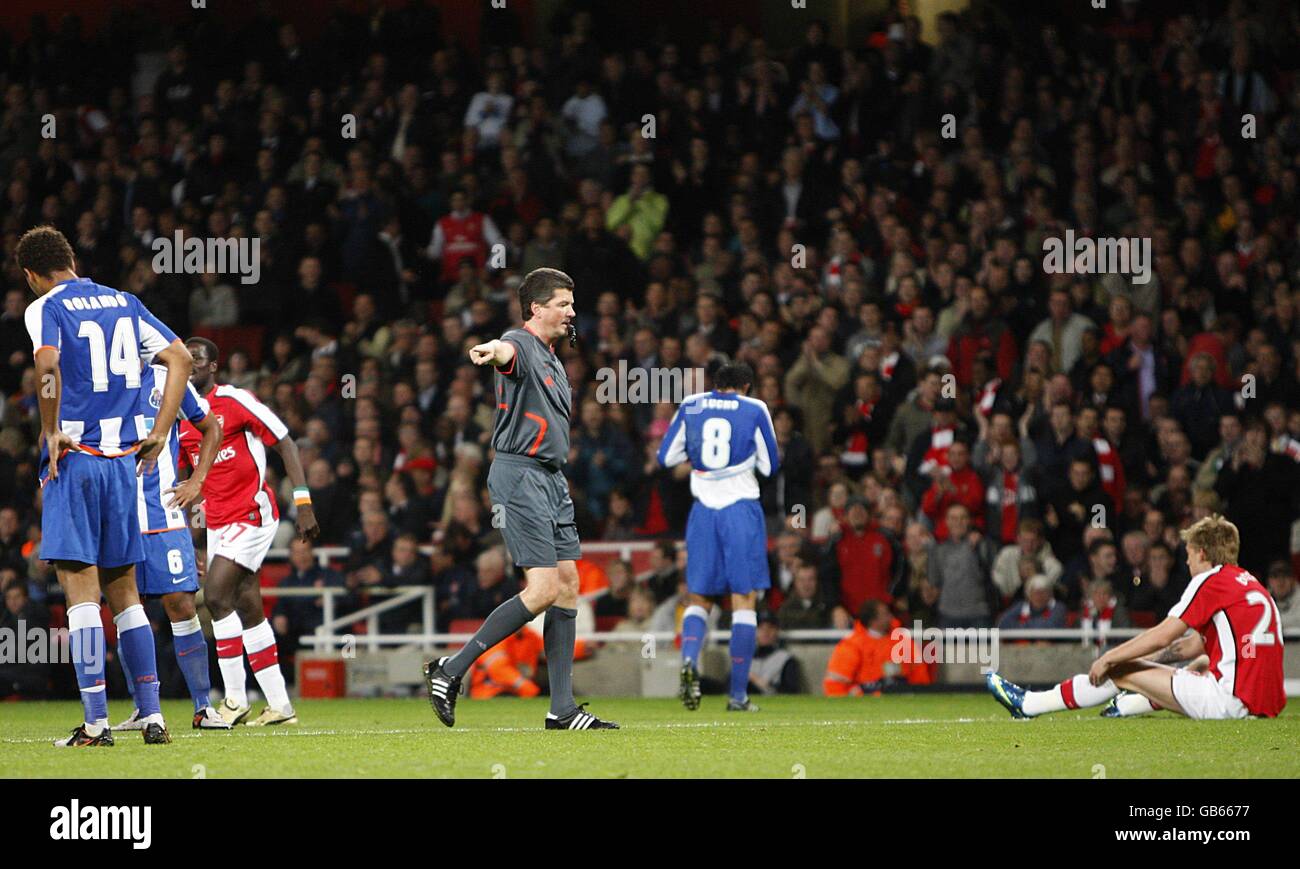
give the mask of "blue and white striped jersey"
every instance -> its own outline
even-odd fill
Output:
[[[164,496],[163,491],[177,485],[177,461],[180,454],[179,439],[180,418],[184,418],[193,423],[201,422],[209,412],[208,404],[191,384],[187,382],[178,418],[172,425],[167,441],[156,462],[146,467],[143,473],[137,476],[137,504],[142,534],[187,527],[185,513],[181,510],[164,506],[170,496]],[[134,422],[139,439],[146,437],[153,427],[167,379],[167,369],[160,365],[149,365],[144,369],[140,400]]]
[[[689,459],[692,466],[691,491],[695,498],[706,507],[720,509],[743,499],[759,499],[759,486],[754,471],[770,477],[779,470],[779,456],[773,424],[767,406],[763,401],[736,393],[714,391],[688,396],[678,409],[660,445],[657,461],[664,467],[671,467]]]
[[[60,284],[30,304],[25,312],[25,322],[35,350],[48,346],[59,350],[62,391],[60,407],[60,429],[87,452],[114,457],[131,451],[142,437],[135,423],[142,383],[142,362],[149,362],[178,337],[151,313],[134,295],[102,286],[85,277]]]

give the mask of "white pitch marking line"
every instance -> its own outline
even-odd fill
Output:
[[[621,726],[623,730],[696,729],[711,728],[745,729],[791,727],[898,726],[936,724],[961,724],[995,722],[1003,719],[997,716],[988,718],[929,719],[925,718],[873,720],[853,719],[839,720],[750,722],[746,723],[713,721],[699,722],[665,722],[630,724]],[[266,738],[332,736],[379,736],[416,735],[447,732],[445,728],[429,728],[410,729],[311,730],[295,729],[250,731],[243,728],[235,729],[243,734],[240,738]],[[542,727],[487,727],[483,728],[451,729],[449,733],[541,733]],[[31,744],[53,742],[53,738],[0,738],[0,744]],[[223,738],[191,734],[173,734],[173,740],[188,739],[205,739],[215,741]]]

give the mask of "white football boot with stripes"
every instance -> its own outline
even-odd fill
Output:
[[[548,714],[545,723],[546,730],[583,730],[620,729],[616,723],[604,721],[585,711],[586,703],[582,703],[568,716],[558,718]]]

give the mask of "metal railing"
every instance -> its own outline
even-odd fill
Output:
[[[430,651],[435,644],[467,642],[472,635],[437,633],[434,587],[428,586],[367,587],[361,589],[371,595],[389,596],[391,599],[368,605],[360,610],[341,615],[337,614],[336,598],[354,594],[355,590],[342,588],[314,588],[269,586],[261,589],[263,597],[321,597],[323,623],[314,633],[300,638],[300,643],[318,649],[360,645],[372,651],[385,646],[399,647],[417,644],[425,651]],[[421,634],[380,634],[378,616],[400,608],[416,600],[421,600]],[[657,545],[656,541],[584,542],[583,554],[612,554],[623,560],[630,560],[634,552],[651,550]],[[344,546],[319,546],[312,550],[318,566],[329,567],[333,561],[344,560],[350,556],[351,548]],[[272,548],[267,555],[267,561],[286,561],[290,555],[288,548]],[[359,637],[341,630],[359,622],[366,623],[366,634]],[[427,556],[433,553],[433,545],[420,546],[418,551]],[[603,591],[582,596],[592,601],[601,595]],[[634,639],[641,640],[639,633]]]
[[[467,643],[473,634],[437,632],[435,594],[432,586],[366,587],[368,594],[387,596],[391,598],[344,615],[336,615],[335,597],[353,594],[353,590],[337,588],[296,588],[266,587],[261,592],[268,597],[322,597],[323,624],[313,633],[299,638],[302,645],[321,651],[355,645],[370,650],[417,645],[424,651],[431,651],[433,647]],[[1075,641],[1081,645],[1098,647],[1140,635],[1143,628],[1113,628],[1103,631],[1087,627],[1052,629],[948,629],[926,628],[918,640],[927,641],[941,637],[945,642],[972,639],[971,630],[994,631],[998,641],[1045,641],[1055,643]],[[416,599],[422,602],[421,633],[383,634],[379,632],[379,615],[407,605]],[[577,635],[579,639],[600,643],[618,643],[675,642],[677,635],[673,632],[597,631]],[[650,550],[658,544],[657,540],[583,543],[584,554],[613,554],[624,560],[630,560],[633,552]],[[849,634],[849,630],[829,628],[785,630],[780,633],[785,642],[837,642]],[[352,550],[344,546],[315,547],[314,554],[320,566],[329,566],[331,561],[347,558]],[[365,621],[366,633],[361,637],[338,630]],[[707,641],[718,642],[729,640],[730,630],[709,631]],[[267,559],[287,559],[288,549],[272,549]],[[592,602],[608,592],[604,589],[582,596]],[[428,556],[434,548],[425,544],[419,550]]]
[[[313,634],[299,638],[301,643],[317,647],[356,644],[366,645],[372,651],[383,645],[409,645],[418,642],[426,652],[432,650],[432,643],[422,638],[435,635],[435,589],[430,586],[366,587],[366,593],[390,598],[342,615],[336,615],[336,597],[354,594],[352,589],[329,587],[268,587],[261,590],[264,597],[320,597],[323,621]],[[379,630],[379,615],[401,608],[416,600],[421,601],[422,634],[380,635]],[[337,631],[360,622],[366,622],[366,633],[361,637]]]
[[[386,595],[392,598],[340,616],[336,614],[335,597],[351,594],[351,590],[335,588],[265,588],[262,594],[272,597],[322,597],[323,623],[313,634],[302,636],[299,642],[318,651],[359,645],[371,651],[382,648],[418,645],[425,652],[437,646],[464,644],[472,638],[472,633],[439,632],[435,630],[434,589],[425,585],[367,589],[372,594]],[[928,628],[913,639],[924,642],[941,638],[944,642],[996,637],[998,641],[1044,641],[1053,642],[1078,641],[1082,646],[1101,645],[1141,635],[1143,628],[1118,628],[1102,631],[1086,628],[1054,629],[996,629]],[[420,633],[383,634],[378,631],[378,618],[382,613],[399,608],[417,599],[422,600],[422,629]],[[578,639],[600,643],[673,643],[677,637],[676,631],[599,631],[580,633]],[[850,629],[798,629],[782,631],[781,638],[788,642],[837,642],[850,634]],[[728,641],[732,632],[728,630],[711,630],[706,639],[710,642]],[[361,621],[366,622],[366,634],[359,636],[338,631]],[[592,600],[603,595],[603,591],[585,596]]]
[[[606,541],[582,543],[583,554],[614,554],[624,560],[630,560],[634,552],[650,551],[662,541],[647,540],[634,541]],[[329,566],[331,560],[345,559],[352,553],[348,546],[321,546],[313,548],[313,554],[321,567]],[[266,559],[272,561],[287,561],[290,549],[283,547],[269,549]],[[433,554],[434,548],[432,544],[424,544],[418,548],[420,553],[426,556]]]

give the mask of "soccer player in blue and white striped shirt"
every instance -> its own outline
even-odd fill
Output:
[[[192,369],[192,358],[179,339],[136,298],[76,275],[73,251],[64,236],[50,225],[26,231],[17,244],[16,259],[37,299],[25,310],[25,323],[33,343],[42,429],[42,535],[39,557],[53,563],[66,598],[71,646],[85,717],[69,736],[55,743],[60,746],[112,745],[105,693],[105,637],[98,609],[101,592],[109,602],[145,725],[144,741],[151,744],[171,742],[160,710],[153,634],[138,597],[134,568],[143,551],[136,501],[136,462],[155,461],[166,443]],[[143,435],[135,421],[142,382],[142,361],[166,366],[169,376],[152,429]]]

